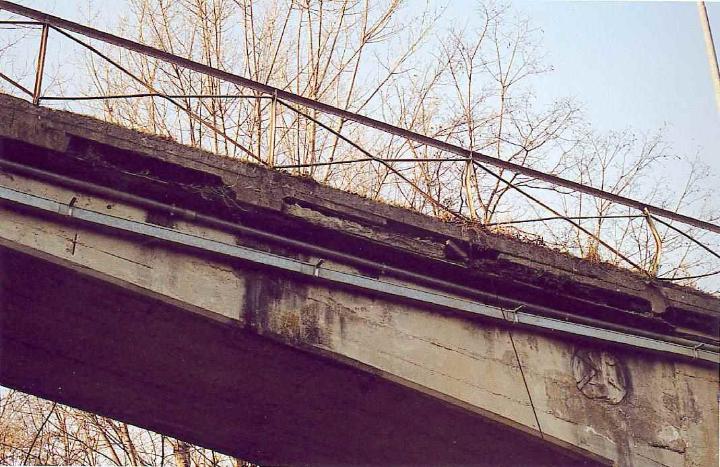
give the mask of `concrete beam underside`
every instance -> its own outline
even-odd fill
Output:
[[[547,442],[598,460],[609,459],[619,465],[712,465],[717,462],[717,372],[713,368],[653,355],[514,328],[517,358],[510,343],[508,325],[444,312],[440,310],[301,278],[145,238],[74,223],[60,215],[39,215],[37,211],[0,206],[0,244],[62,266],[58,271],[41,269],[26,279],[40,296],[53,287],[32,284],[46,274],[57,280],[75,269],[142,298],[166,303],[168,319],[183,312],[221,322],[232,330],[223,341],[232,345],[237,338],[242,352],[253,353],[255,348],[244,341],[274,343],[278,358],[287,353],[320,355],[336,365],[349,365],[361,374],[375,375],[378,384],[398,384],[417,402],[404,407],[398,400],[366,402],[370,408],[390,406],[372,413],[363,425],[347,422],[343,409],[363,404],[343,401],[348,389],[343,371],[325,379],[301,362],[277,369],[276,380],[289,387],[298,385],[283,378],[294,367],[324,391],[315,399],[289,399],[286,393],[268,393],[281,399],[271,409],[283,414],[286,400],[314,411],[331,410],[330,421],[309,421],[292,412],[282,423],[297,423],[296,431],[286,432],[285,441],[299,452],[309,451],[307,431],[317,431],[319,437],[347,430],[333,446],[318,463],[336,463],[356,456],[361,463],[372,442],[354,430],[378,437],[377,451],[426,449],[438,454],[407,455],[409,463],[442,463],[449,445],[458,457],[457,446],[481,446],[468,454],[463,463],[524,464],[498,453],[498,460],[484,452],[497,446],[498,431],[476,429],[460,420],[443,423],[445,415],[436,415],[426,404],[447,404],[482,421],[493,420],[510,429],[515,442],[499,445],[528,453],[528,464],[545,458],[551,464],[568,462],[532,452],[537,414]],[[1,184],[65,203],[76,197],[75,206],[142,222],[150,213],[133,207],[44,184],[23,177],[3,175]],[[575,354],[589,351],[610,366],[589,381],[588,389],[604,387],[614,368],[623,368],[625,396],[619,403],[608,400],[602,391],[580,392],[574,371]],[[201,439],[181,426],[198,415],[188,411],[170,424],[153,426],[159,431],[234,454],[239,437],[225,448],[212,444],[221,434]],[[174,228],[231,244],[242,243],[244,239],[180,221]],[[134,347],[148,344],[151,354],[176,351],[137,337],[125,358],[131,361],[144,359],[146,353]],[[135,404],[133,392],[115,398],[145,409],[152,404],[172,404],[175,392],[159,390],[153,402]],[[105,340],[83,341],[85,334],[99,334],[91,328],[79,335],[72,327],[66,331],[68,339],[86,342],[83,352],[95,354],[94,346],[107,345]],[[203,344],[209,350],[181,359],[167,357],[181,372],[195,361],[218,353],[211,345]],[[17,371],[14,387],[24,388],[22,377],[34,384],[42,369],[27,364],[28,371]],[[66,285],[64,295],[58,292],[42,302],[50,305],[87,294]],[[129,328],[106,326],[105,335],[145,333],[146,327],[138,322]],[[16,266],[1,258],[2,284],[15,282]],[[237,380],[222,393],[242,400],[244,380]],[[81,394],[59,400],[61,394],[46,394],[31,386],[32,393],[75,405]],[[110,306],[85,305],[73,306],[100,318]],[[251,449],[242,457],[269,463],[282,462],[283,458],[261,457]],[[402,439],[403,430],[422,425],[427,435]],[[535,406],[531,405],[516,360],[521,359]],[[401,409],[390,425],[378,432],[375,423]],[[188,346],[196,346],[195,326],[184,327]],[[144,381],[164,382],[167,377],[146,372]],[[378,454],[376,463],[397,463],[389,454]],[[184,378],[187,386],[197,385],[198,370]],[[29,325],[15,334],[27,337],[39,332]],[[260,433],[272,440],[283,440],[272,428]],[[122,303],[115,296],[104,300],[98,290],[97,303]],[[254,420],[263,420],[268,406],[259,405]],[[86,387],[103,392],[86,372]],[[175,328],[168,339],[180,339],[184,334]],[[265,375],[269,370],[261,365],[253,367],[258,374]],[[346,269],[342,264],[325,263],[323,267]],[[253,386],[252,394],[268,392],[261,386]],[[235,368],[246,379],[255,373]],[[229,410],[225,407],[216,414],[220,421]],[[139,322],[149,317],[146,313],[134,315]],[[209,391],[201,385],[196,398]],[[313,265],[319,258],[302,257]],[[38,354],[34,360],[48,359],[46,354]],[[382,444],[387,435],[396,441]],[[287,463],[301,462],[286,456]],[[122,364],[121,351],[114,358]],[[219,424],[224,430],[232,421]],[[213,381],[225,380],[221,373]]]
[[[13,249],[0,247],[0,380],[2,384],[194,442],[238,457],[262,463],[323,463],[426,464],[449,463],[505,465],[595,465],[591,461],[453,405],[346,364],[339,363],[266,339],[219,315],[192,313],[170,300],[122,287],[117,281],[107,282],[59,260],[21,248]]]

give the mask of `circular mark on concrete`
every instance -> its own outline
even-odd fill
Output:
[[[627,372],[621,361],[611,353],[600,350],[577,349],[573,356],[572,367],[577,387],[587,398],[604,401],[613,404],[619,404],[626,396],[629,381]]]

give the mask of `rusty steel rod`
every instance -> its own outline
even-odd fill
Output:
[[[275,164],[275,149],[276,141],[277,119],[277,96],[275,93],[272,97],[271,112],[270,120],[269,139],[269,150],[268,165],[273,168]]]
[[[336,160],[301,164],[279,165],[275,166],[276,169],[287,169],[315,167],[338,165],[344,165],[356,163],[369,162],[404,163],[415,162],[465,162],[469,160],[468,158],[392,158],[366,157],[365,158],[361,158],[346,160]]]
[[[553,220],[584,220],[607,219],[635,219],[645,217],[639,214],[636,215],[631,214],[627,215],[591,215],[569,216],[560,216],[562,215],[544,217],[529,219],[522,219],[511,221],[492,222],[482,225],[486,227],[512,225],[526,223],[543,222]]]
[[[43,96],[44,101],[54,100],[57,101],[79,101],[102,100],[127,99],[137,98],[156,97],[164,98],[165,97],[173,98],[206,99],[258,99],[270,99],[270,97],[264,96],[243,95],[221,94],[216,95],[210,94],[173,94],[151,93],[136,93],[132,94],[99,95],[95,96]]]
[[[42,23],[37,21],[7,20],[0,20],[0,26],[5,25],[29,26],[36,26],[44,24]]]
[[[33,93],[32,93],[34,105],[39,105],[41,99],[42,87],[42,82],[44,73],[44,69],[47,47],[49,28],[48,24],[43,24],[39,49]]]
[[[0,78],[4,79],[6,81],[26,94],[32,97],[33,96],[33,92],[29,90],[11,78],[1,72],[0,73]]]

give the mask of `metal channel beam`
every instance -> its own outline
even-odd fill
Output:
[[[9,11],[54,27],[79,34],[171,63],[286,101],[310,108],[367,126],[397,136],[484,163],[550,183],[568,188],[642,211],[646,209],[652,214],[674,220],[720,234],[720,226],[701,220],[588,186],[537,170],[474,151],[383,122],[372,118],[314,100],[197,62],[121,37],[67,20],[5,0],[0,0],[0,9]]]
[[[701,348],[703,344],[698,342],[696,346],[687,346],[641,336],[564,321],[517,311],[512,311],[441,293],[432,292],[346,272],[337,271],[317,265],[241,246],[229,244],[150,224],[124,219],[85,209],[79,208],[0,186],[0,200],[81,221],[87,223],[152,238],[179,245],[214,253],[219,255],[326,281],[330,283],[417,302],[507,322],[509,315],[513,324],[578,336],[679,356],[720,364],[720,354]]]

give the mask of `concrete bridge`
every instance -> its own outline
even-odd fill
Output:
[[[313,181],[234,161],[78,115],[39,108],[15,98],[0,95],[0,384],[131,423],[256,462],[278,464],[686,465],[713,466],[718,464],[718,353],[720,301],[694,290],[655,282],[627,271],[580,260],[538,246],[437,220],[318,185]]]

